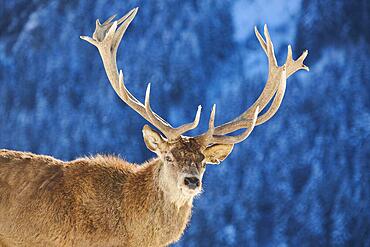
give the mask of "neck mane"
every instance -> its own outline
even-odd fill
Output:
[[[135,171],[129,179],[133,179],[124,185],[123,195],[122,208],[126,208],[130,207],[134,212],[133,219],[128,220],[133,227],[140,230],[140,234],[137,239],[146,239],[151,235],[151,239],[146,242],[142,242],[143,246],[164,246],[176,241],[181,237],[190,218],[193,199],[193,197],[183,195],[178,187],[173,187],[165,178],[163,172],[163,164],[159,158],[156,158],[136,167]]]
[[[176,206],[178,209],[186,205],[191,207],[193,200],[193,196],[188,196],[183,194],[176,183],[171,182],[164,173],[163,164],[159,158],[155,158],[139,166],[137,171],[138,179],[146,182],[142,184],[144,185],[145,190],[153,192],[153,194],[159,194],[160,198],[167,204]]]

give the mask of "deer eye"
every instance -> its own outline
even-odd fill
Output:
[[[169,162],[173,162],[173,159],[171,157],[167,156],[165,157],[165,161]]]

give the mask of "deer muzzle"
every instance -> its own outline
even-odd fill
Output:
[[[185,177],[184,180],[184,184],[190,189],[194,190],[200,186],[200,181],[198,177],[193,176],[191,177]]]

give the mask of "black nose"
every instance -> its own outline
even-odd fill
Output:
[[[184,182],[184,184],[190,188],[191,189],[195,189],[200,186],[200,182],[198,178],[196,177],[185,177]]]

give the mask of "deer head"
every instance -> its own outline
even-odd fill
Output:
[[[214,104],[210,116],[208,130],[204,133],[195,137],[184,136],[183,134],[197,127],[200,119],[201,107],[199,106],[193,121],[178,127],[173,127],[151,109],[150,100],[150,83],[147,88],[144,105],[127,90],[125,85],[122,70],[118,72],[116,60],[116,53],[121,40],[127,28],[136,15],[138,8],[135,8],[119,19],[113,22],[115,15],[111,17],[102,24],[97,19],[95,32],[92,37],[81,36],[81,38],[97,47],[101,56],[107,76],[113,88],[119,97],[129,106],[156,128],[158,132],[147,125],[143,128],[144,141],[148,149],[157,154],[163,165],[162,170],[166,187],[179,189],[183,194],[193,196],[201,191],[202,179],[206,164],[218,164],[226,158],[232,151],[234,144],[241,142],[247,138],[256,126],[269,120],[278,110],[285,92],[287,77],[301,69],[309,70],[303,63],[308,53],[306,50],[297,60],[293,60],[291,47],[289,45],[287,59],[284,65],[278,67],[273,46],[266,24],[264,28],[265,40],[255,27],[255,33],[263,49],[267,56],[269,69],[267,82],[261,94],[253,105],[240,115],[230,122],[214,127],[216,108]],[[274,97],[273,101],[265,113],[258,117],[258,115]],[[245,129],[240,135],[227,135],[241,129]]]

